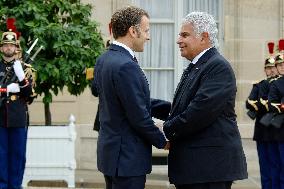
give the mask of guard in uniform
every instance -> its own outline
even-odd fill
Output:
[[[275,58],[275,65],[279,73],[280,77],[277,78],[271,83],[268,97],[269,111],[275,113],[275,116],[271,120],[270,127],[274,128],[274,138],[276,142],[276,145],[272,146],[271,151],[274,152],[272,157],[274,163],[277,168],[272,172],[274,180],[272,188],[284,189],[284,131],[283,116],[284,116],[283,112],[284,108],[280,105],[283,104],[284,94],[284,76],[283,78],[284,72],[284,41],[283,39],[279,41],[279,52]]]
[[[0,61],[0,160],[0,189],[20,189],[22,182],[25,167],[26,155],[27,131],[27,103],[32,94],[32,77],[26,76],[25,71],[28,72],[29,68],[26,67],[23,62],[17,59],[17,36],[15,32],[9,31],[2,34],[0,49],[2,53],[2,58]]]
[[[256,120],[255,121],[253,140],[257,142],[256,143],[258,155],[260,170],[261,181],[262,189],[273,189],[271,188],[273,181],[271,171],[274,165],[271,160],[271,156],[270,151],[271,146],[275,144],[273,128],[264,125],[260,123],[260,119],[268,112],[268,105],[267,103],[269,90],[269,86],[272,80],[276,77],[278,73],[274,63],[276,62],[273,56],[274,43],[270,42],[268,45],[270,56],[265,60],[264,69],[267,78],[264,79],[258,82],[254,83],[250,94],[246,102],[246,106],[249,111],[248,112],[249,117]]]

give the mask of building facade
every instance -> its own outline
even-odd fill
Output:
[[[176,41],[180,27],[182,18],[191,11],[206,11],[212,14],[217,21],[219,30],[219,50],[231,63],[236,75],[238,88],[236,106],[238,121],[242,137],[251,138],[252,136],[253,123],[246,115],[245,102],[254,81],[259,80],[265,77],[263,70],[264,60],[268,55],[267,42],[272,41],[277,42],[283,36],[284,30],[284,0],[273,0],[269,1],[261,0],[154,0],[106,0],[102,1],[94,0],[83,0],[83,2],[93,5],[93,12],[92,17],[99,23],[102,34],[105,40],[110,39],[108,28],[111,16],[116,9],[129,5],[135,5],[147,10],[151,17],[151,40],[146,46],[145,52],[137,54],[140,63],[146,74],[150,84],[151,93],[152,97],[171,101],[176,87],[182,73],[183,69],[188,63],[179,55],[179,51]],[[98,99],[92,96],[88,87],[83,94],[77,97],[71,96],[65,91],[54,98],[51,107],[53,123],[58,124],[67,123],[68,118],[71,113],[75,115],[77,125],[86,125],[91,126],[94,121],[97,108]],[[40,96],[30,107],[31,124],[40,124],[44,123],[44,108]]]

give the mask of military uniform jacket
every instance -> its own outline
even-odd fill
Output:
[[[187,184],[226,181],[230,181],[247,178],[246,161],[241,142],[236,120],[236,116],[234,110],[236,90],[236,83],[234,74],[229,63],[219,54],[215,48],[211,48],[206,52],[190,70],[188,75],[178,86],[175,94],[171,113],[168,120],[164,125],[164,130],[166,134],[170,139],[171,145],[168,158],[168,174],[171,183],[178,184]]]
[[[8,63],[4,63],[3,59],[2,61],[1,59],[0,66],[0,82],[6,75],[8,70],[12,69],[11,74],[9,74],[8,79],[1,83],[1,88],[6,88],[8,84],[12,83],[10,80],[14,77],[15,81],[13,82],[17,82],[19,83],[20,88],[20,92],[18,93],[10,93],[7,97],[7,93],[2,92],[0,96],[1,97],[0,112],[0,127],[26,127],[27,125],[27,101],[30,96],[32,93],[32,81],[27,79],[22,80],[24,81],[18,82],[17,78],[14,73],[13,68],[13,62]]]
[[[134,60],[129,52],[122,47],[112,44],[106,52],[98,58],[95,67],[94,78],[92,86],[92,93],[99,98],[99,115],[100,127],[97,146],[97,162],[98,170],[104,174],[110,176],[121,176],[125,177],[132,176],[140,176],[150,173],[152,166],[151,162],[152,156],[152,144],[158,148],[163,148],[166,144],[166,140],[161,131],[154,124],[151,118],[151,104],[149,87],[145,76],[138,64]]]
[[[259,82],[254,84],[250,93],[247,101],[246,102],[246,108],[252,111],[256,111],[256,115],[254,131],[253,140],[258,141],[275,141],[275,128],[273,127],[269,127],[265,126],[260,123],[260,119],[268,112],[268,110],[265,105],[260,101],[262,100],[260,99],[268,101],[268,96],[270,84],[270,77],[269,79],[265,79]],[[252,101],[256,102],[252,105],[248,101]]]
[[[281,99],[283,102],[282,98],[284,98],[284,77],[282,76],[273,81],[270,86],[268,98],[269,107],[269,111],[274,112],[278,114],[283,114],[283,113],[279,108],[277,105],[272,105],[275,104],[281,104]],[[284,123],[283,123],[281,128],[276,128],[275,136],[275,140],[280,141],[284,141]]]

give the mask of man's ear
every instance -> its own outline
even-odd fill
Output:
[[[201,33],[202,40],[209,40],[209,36],[208,32],[205,32]]]
[[[128,30],[129,34],[133,37],[135,37],[137,34],[137,32],[134,26],[131,26]]]

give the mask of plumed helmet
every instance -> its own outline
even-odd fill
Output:
[[[284,61],[284,39],[280,39],[279,42],[278,47],[279,51],[275,58],[275,65],[281,63],[283,63]]]
[[[11,31],[6,31],[8,32],[4,32],[2,35],[1,41],[1,45],[4,44],[12,44],[16,45],[17,43],[17,35],[16,33]]]
[[[2,35],[1,42],[1,46],[2,44],[6,44],[8,43],[13,44],[18,46],[19,44],[19,38],[21,34],[22,33],[18,32],[15,24],[16,20],[15,18],[7,18],[6,23],[7,29],[8,31],[3,33]]]
[[[270,42],[266,45],[268,46],[269,54],[270,54],[269,57],[266,58],[265,61],[264,67],[266,68],[267,67],[274,67],[275,65],[275,59],[273,55],[274,51],[274,42]]]

